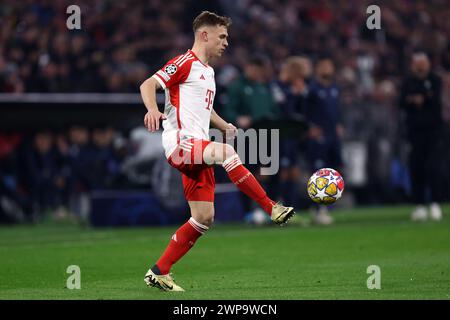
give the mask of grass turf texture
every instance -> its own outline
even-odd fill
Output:
[[[443,222],[412,223],[409,219],[410,207],[391,207],[334,211],[336,223],[328,227],[301,227],[294,223],[284,227],[275,226],[253,227],[242,225],[215,225],[173,269],[175,279],[187,291],[183,293],[168,293],[146,287],[143,277],[149,266],[158,258],[177,227],[125,229],[93,229],[67,225],[9,226],[0,227],[0,299],[277,299],[450,299],[450,205],[444,207]],[[78,265],[81,269],[81,290],[66,289],[67,269],[68,265]],[[366,283],[369,276],[366,272],[368,265],[378,265],[381,269],[381,290],[368,290]]]

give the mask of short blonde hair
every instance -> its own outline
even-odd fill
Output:
[[[231,18],[223,16],[220,16],[212,12],[208,11],[203,11],[194,19],[193,24],[193,28],[194,34],[200,27],[205,26],[225,26],[227,29],[231,24],[232,23]]]
[[[290,56],[285,60],[284,64],[287,68],[292,79],[293,78],[304,78],[308,77],[311,71],[307,69],[311,69],[311,64],[308,58],[301,56]]]

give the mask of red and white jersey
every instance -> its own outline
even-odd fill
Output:
[[[184,146],[183,142],[193,138],[198,139],[209,140],[209,130],[211,113],[213,106],[213,102],[216,90],[213,68],[202,63],[190,49],[185,54],[177,56],[166,63],[164,67],[153,75],[165,91],[165,106],[164,113],[167,118],[162,124],[164,130],[162,136],[163,148],[168,159],[177,146],[189,148],[189,146]]]

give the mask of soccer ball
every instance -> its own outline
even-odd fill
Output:
[[[335,203],[341,196],[344,190],[344,181],[340,173],[333,169],[329,168],[322,168],[315,172],[310,178],[307,185],[307,189],[309,197],[316,203],[320,204],[329,205]]]

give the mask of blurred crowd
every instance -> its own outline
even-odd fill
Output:
[[[88,127],[74,123],[69,129],[50,130],[45,129],[34,132],[0,132],[0,220],[34,222],[50,214],[63,218],[68,217],[86,219],[89,209],[83,206],[92,191],[97,190],[129,189],[136,190],[150,190],[154,184],[151,179],[152,169],[156,162],[165,161],[159,136],[148,133],[145,128],[138,127],[126,132],[121,132],[108,125],[101,125]],[[161,180],[158,186],[163,187]]]
[[[342,104],[352,106],[372,101],[388,107],[381,114],[394,114],[401,77],[407,74],[409,57],[416,50],[425,51],[430,57],[434,70],[442,77],[444,93],[444,118],[450,120],[450,43],[448,39],[450,32],[449,8],[446,0],[420,1],[380,1],[382,30],[370,30],[366,27],[367,9],[371,2],[363,0],[342,1],[248,0],[236,2],[224,1],[135,1],[81,0],[76,2],[81,10],[81,30],[68,30],[66,24],[68,16],[66,9],[73,1],[28,0],[22,1],[4,0],[0,8],[0,92],[136,92],[142,82],[172,57],[187,50],[193,38],[191,27],[193,18],[204,8],[231,16],[233,23],[230,33],[230,44],[227,54],[215,64],[218,85],[227,87],[254,54],[264,55],[270,63],[267,73],[267,79],[275,77],[285,59],[292,55],[305,55],[314,60],[325,54],[330,56],[335,63],[337,81],[342,89]],[[360,119],[351,119],[350,126],[357,126]]]
[[[185,50],[192,36],[191,31],[192,18],[204,1],[133,1],[112,1],[108,0],[94,1],[87,0],[73,1],[54,1],[44,0],[21,1],[5,0],[0,7],[0,92],[136,92],[141,82],[146,79],[155,68],[163,63],[166,57],[180,50]],[[66,13],[67,7],[74,4],[79,5],[81,13],[81,30],[67,30],[66,21],[70,15]]]
[[[441,79],[443,135],[450,138],[450,8],[447,0],[377,1],[381,11],[381,30],[369,30],[366,26],[367,8],[372,2],[364,0],[319,0],[165,1],[159,0],[145,1],[77,0],[81,10],[81,29],[68,31],[66,9],[73,1],[28,0],[24,1],[3,0],[0,9],[0,93],[36,92],[124,92],[137,93],[140,84],[171,58],[189,49],[192,43],[192,20],[201,10],[209,10],[232,17],[228,50],[220,60],[211,62],[216,71],[217,91],[215,102],[218,113],[245,130],[266,119],[295,119],[302,116],[310,128],[301,142],[285,136],[281,143],[281,173],[270,188],[295,204],[295,185],[300,179],[300,167],[314,169],[331,162],[337,169],[342,166],[341,141],[363,143],[366,161],[359,161],[368,177],[364,183],[377,193],[362,192],[359,196],[380,197],[372,200],[403,199],[395,191],[397,187],[408,193],[408,176],[406,172],[408,145],[403,143],[405,135],[399,99],[402,82],[411,74],[411,58],[416,51],[426,52],[433,72]],[[111,128],[100,127],[89,130],[75,125],[67,132],[40,132],[27,138],[19,133],[5,133],[1,135],[2,191],[16,188],[18,195],[28,193],[41,207],[67,207],[71,194],[94,188],[125,187],[133,175],[124,176],[123,163],[134,153],[125,147],[127,139]],[[349,153],[346,160],[356,167],[359,153]],[[26,200],[16,198],[27,208]],[[443,159],[450,159],[450,155],[444,152]],[[354,144],[355,151],[362,146]]]
[[[447,86],[449,81],[450,56],[448,36],[450,29],[448,2],[444,0],[422,1],[377,1],[381,9],[381,30],[375,32],[366,28],[367,8],[372,2],[363,0],[338,1],[252,0],[238,1],[138,1],[80,0],[75,3],[81,8],[81,30],[68,30],[66,24],[66,9],[73,1],[28,0],[22,1],[4,0],[0,8],[0,92],[136,92],[139,84],[166,61],[189,48],[193,37],[191,27],[193,17],[202,9],[208,9],[233,17],[233,25],[230,31],[230,48],[224,58],[217,62],[219,80],[225,83],[234,75],[232,67],[242,69],[253,54],[264,54],[271,62],[272,72],[280,67],[282,61],[290,55],[304,54],[314,59],[323,54],[331,55],[338,68],[337,74],[342,85],[352,87],[352,92],[359,93],[346,99],[358,99],[367,95],[393,95],[399,76],[407,72],[407,57],[415,50],[420,49],[428,53],[435,68],[444,75]]]
[[[421,50],[429,55],[433,69],[443,80],[443,118],[450,122],[450,29],[449,8],[446,0],[420,1],[377,1],[381,11],[381,30],[369,30],[366,25],[367,8],[372,2],[364,0],[318,1],[275,0],[213,1],[192,0],[182,1],[140,1],[80,0],[76,2],[81,11],[81,30],[68,30],[66,9],[73,1],[28,0],[22,1],[4,0],[0,8],[0,92],[137,92],[140,84],[171,58],[187,50],[193,41],[192,20],[202,10],[208,9],[232,17],[233,24],[230,30],[230,45],[224,57],[213,63],[219,88],[216,101],[219,107],[227,102],[225,90],[244,68],[253,55],[263,55],[268,62],[265,78],[268,83],[276,77],[284,60],[293,55],[305,55],[313,61],[326,54],[336,65],[336,80],[342,91],[341,100],[347,131],[353,137],[366,138],[370,131],[377,130],[383,135],[392,135],[396,128],[399,85],[402,78],[408,74],[410,56],[414,51]],[[365,126],[368,113],[373,125]],[[381,123],[388,130],[379,130]]]

